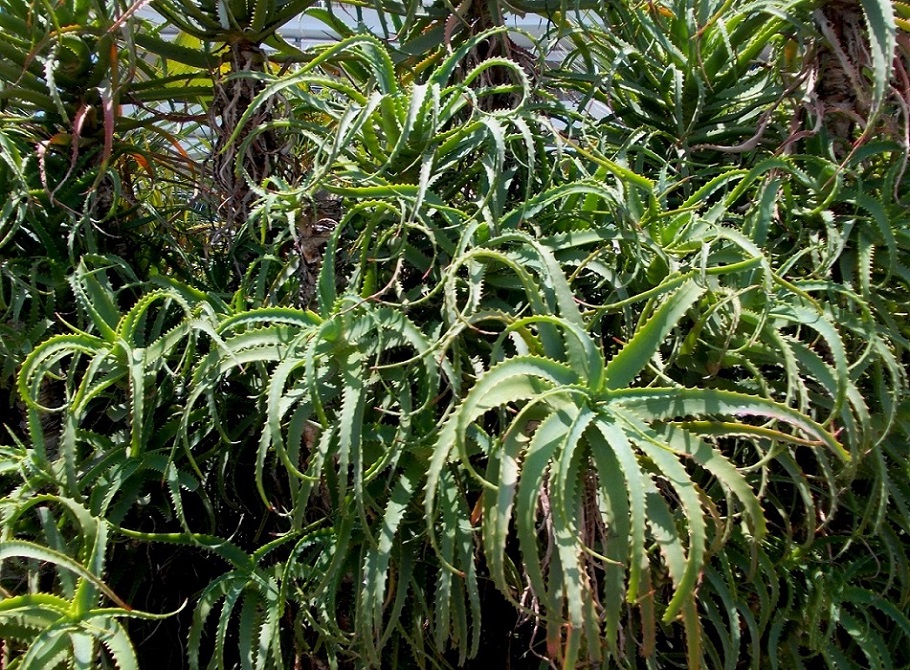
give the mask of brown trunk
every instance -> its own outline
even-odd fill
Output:
[[[296,247],[299,258],[298,272],[299,276],[299,307],[306,308],[310,306],[316,292],[316,285],[323,258],[323,248],[343,217],[342,201],[333,197],[328,192],[320,191],[315,194],[311,207],[302,209],[298,222],[298,234]]]
[[[470,71],[487,60],[495,58],[505,58],[516,62],[533,81],[536,77],[536,59],[529,51],[514,43],[505,32],[488,37],[481,41],[468,53],[460,70],[461,76],[465,76]],[[478,34],[501,25],[502,18],[493,16],[488,5],[477,0],[468,0],[458,6],[457,12],[450,17],[447,24],[447,35],[459,24],[467,26],[467,34],[461,36],[460,40],[466,40]],[[497,65],[487,69],[470,84],[474,90],[505,88],[518,83],[514,75],[507,68]],[[492,93],[484,92],[477,100],[478,107],[485,111],[513,108],[520,96],[513,93]]]
[[[814,91],[824,116],[824,125],[837,156],[843,156],[848,153],[855,138],[857,128],[863,125],[868,117],[871,102],[869,88],[861,71],[869,61],[865,24],[858,0],[829,0],[814,15],[824,38],[817,53],[817,77]]]
[[[257,128],[275,117],[279,103],[271,99],[261,104],[244,124],[235,141],[230,139],[242,118],[266,84],[262,80],[235,75],[266,72],[266,57],[261,48],[253,43],[242,40],[229,45],[230,62],[229,77],[217,72],[212,76],[215,80],[214,97],[209,114],[209,122],[214,135],[214,148],[210,166],[218,200],[217,206],[223,226],[219,233],[231,232],[247,220],[255,197],[251,184],[259,184],[267,177],[275,173],[288,153],[280,138],[273,130],[259,132],[248,144],[244,143]]]

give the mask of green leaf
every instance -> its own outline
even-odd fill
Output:
[[[658,437],[635,417],[618,413],[628,428],[633,440],[641,450],[654,464],[661,476],[667,480],[681,502],[689,537],[685,560],[685,567],[670,568],[676,591],[668,604],[663,617],[665,622],[670,622],[694,597],[696,585],[703,569],[707,542],[706,525],[697,488],[676,455]]]
[[[873,105],[876,112],[880,109],[891,80],[892,65],[896,44],[896,34],[897,28],[892,0],[860,0],[869,33],[868,47],[871,53],[873,70]]]
[[[521,548],[524,565],[531,587],[538,598],[545,599],[549,593],[544,577],[544,572],[541,564],[537,529],[539,500],[548,468],[562,443],[577,414],[577,409],[570,405],[563,409],[557,409],[543,419],[531,438],[521,469],[517,493],[515,500],[515,524]],[[560,610],[557,603],[549,602],[547,610],[556,612]]]
[[[716,477],[721,486],[732,493],[739,501],[748,520],[754,540],[761,541],[767,533],[766,520],[761,506],[761,502],[741,472],[716,448],[689,431],[670,424],[666,424],[656,430],[665,441],[666,445],[677,453],[692,459]]]
[[[594,427],[605,441],[620,467],[628,495],[631,526],[628,540],[629,552],[627,559],[629,567],[629,577],[626,597],[628,602],[633,603],[643,596],[642,567],[649,565],[645,547],[645,536],[646,504],[644,474],[640,467],[627,435],[614,420],[605,417],[595,423]],[[599,459],[595,455],[595,461],[605,466],[611,459]],[[600,438],[596,436],[592,445],[597,449]]]
[[[120,607],[127,611],[132,609],[123,601],[98,577],[68,556],[61,553],[24,540],[6,540],[0,544],[0,561],[12,557],[29,558],[54,564],[69,570],[78,575],[97,588]]]
[[[605,372],[605,389],[619,389],[627,387],[646,366],[669,334],[703,293],[704,289],[691,281],[687,281],[674,293],[664,298],[663,304],[657,308],[645,324],[640,327],[633,336],[607,365]]]
[[[632,389],[614,392],[613,401],[636,412],[651,420],[666,420],[689,416],[722,415],[764,417],[781,421],[801,430],[808,438],[828,447],[845,462],[850,462],[851,456],[831,433],[809,418],[788,407],[760,397],[741,393],[711,389],[697,389],[685,388],[655,389]]]

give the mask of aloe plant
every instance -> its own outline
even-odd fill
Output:
[[[903,667],[910,637],[906,444],[907,268],[906,181],[900,140],[863,141],[842,156],[791,113],[811,91],[798,56],[817,36],[802,3],[466,3],[456,6],[378,3],[383,35],[341,22],[367,4],[308,9],[342,37],[302,52],[280,42],[278,28],[311,3],[153,3],[178,38],[136,20],[134,6],[75,4],[41,16],[35,6],[4,0],[0,15],[14,60],[1,67],[0,179],[10,195],[0,214],[0,352],[7,356],[0,387],[14,412],[0,450],[0,626],[10,667],[130,667],[165,662],[176,667],[451,667],[526,663],[566,667]],[[544,38],[513,51],[505,13],[510,9],[548,17]],[[108,81],[94,119],[79,77]],[[97,207],[97,185],[109,184],[110,207]],[[872,89],[888,78],[878,64],[869,70]],[[605,118],[591,118],[590,101],[605,104]],[[880,110],[898,99],[886,85]]]
[[[455,459],[481,484],[483,549],[493,580],[512,599],[533,602],[547,621],[547,649],[571,667],[582,654],[599,658],[602,639],[613,654],[618,654],[623,600],[642,609],[643,629],[653,635],[655,604],[666,623],[682,614],[689,641],[690,665],[700,663],[700,635],[694,590],[705,561],[710,532],[703,507],[701,488],[681,461],[691,461],[711,474],[741,507],[755,542],[765,537],[765,522],[760,503],[744,477],[724,455],[687,427],[698,423],[675,423],[673,419],[711,415],[767,417],[802,429],[800,440],[817,440],[847,459],[834,437],[794,412],[772,402],[743,394],[705,389],[667,388],[627,389],[665,338],[703,291],[690,281],[670,296],[607,365],[592,339],[576,324],[547,317],[518,319],[511,329],[531,352],[547,350],[543,336],[533,337],[528,328],[555,325],[562,331],[564,361],[532,353],[508,358],[481,376],[440,432],[428,481],[427,516],[435,518],[441,470]],[[653,593],[651,561],[646,547],[652,540],[659,547],[676,591],[667,603]],[[497,428],[497,438],[473,423],[489,411],[515,403],[517,412]],[[507,557],[506,540],[513,522],[520,542],[523,569],[518,570]],[[720,434],[749,434],[758,428],[728,421]],[[443,523],[439,532],[454,535],[458,528]],[[480,471],[472,465],[482,453],[487,465]],[[676,514],[666,498],[682,503]],[[562,617],[570,625],[563,638]],[[653,648],[653,640],[644,639],[645,649]],[[663,481],[673,492],[658,487]]]

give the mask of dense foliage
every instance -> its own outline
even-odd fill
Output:
[[[506,667],[910,668],[910,415],[907,368],[910,351],[909,6],[888,0],[594,1],[485,0],[319,4],[304,0],[0,0],[0,399],[0,635],[4,668],[188,667],[293,668]],[[281,39],[281,27],[305,11],[336,37],[304,50]],[[541,16],[542,33],[532,36],[507,27],[513,15]],[[376,11],[375,34],[360,19]],[[142,19],[148,4],[163,20]]]

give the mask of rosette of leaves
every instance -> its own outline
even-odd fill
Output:
[[[779,43],[779,34],[797,20],[787,15],[791,2],[724,3],[718,0],[680,0],[636,5],[622,2],[603,3],[596,11],[577,19],[578,31],[567,33],[568,54],[560,67],[548,73],[553,85],[574,89],[582,109],[594,100],[605,106],[602,130],[610,146],[646,147],[656,152],[655,172],[665,157],[674,155],[673,166],[685,175],[694,167],[689,160],[704,161],[707,150],[739,155],[753,150],[762,143],[779,144],[787,134],[779,115],[774,114],[783,100],[785,85],[778,72],[764,65],[763,58]],[[714,153],[712,166],[735,160]],[[630,132],[636,133],[634,142],[628,140]]]
[[[108,217],[118,206],[118,198],[129,188],[109,168],[118,156],[135,150],[123,138],[125,131],[133,127],[118,111],[127,90],[141,68],[130,38],[135,10],[85,1],[57,3],[53,7],[9,0],[0,6],[0,25],[6,38],[0,48],[3,59],[0,69],[0,109],[14,118],[34,136],[37,172],[50,204],[77,218],[81,214],[90,214],[99,220]]]
[[[627,636],[633,635],[647,656],[654,650],[657,620],[669,624],[681,617],[686,632],[689,667],[700,667],[702,656],[698,587],[709,556],[719,552],[732,533],[748,543],[763,539],[767,522],[753,483],[715,438],[771,439],[830,451],[845,462],[851,458],[830,433],[805,415],[758,395],[713,389],[632,385],[661,344],[705,292],[695,281],[688,281],[666,297],[609,363],[571,309],[560,318],[544,315],[515,319],[499,340],[511,341],[517,352],[483,372],[439,432],[427,481],[425,511],[435,546],[444,565],[437,590],[437,625],[445,626],[453,584],[462,578],[452,563],[453,549],[465,528],[480,527],[485,561],[498,588],[517,605],[530,609],[546,629],[547,655],[572,668],[579,662],[634,654]],[[448,491],[455,476],[477,496],[473,514],[453,503]],[[701,425],[692,418],[715,420]]]
[[[327,310],[334,301],[339,284],[375,300],[407,302],[409,309],[426,309],[432,303],[449,258],[458,253],[463,230],[474,218],[483,220],[489,232],[499,228],[526,225],[518,211],[507,217],[517,200],[533,201],[536,192],[561,179],[551,142],[558,147],[562,138],[541,116],[541,106],[532,104],[532,86],[516,64],[491,58],[468,72],[463,79],[455,75],[470,50],[485,36],[479,35],[456,48],[423,83],[403,83],[396,78],[392,51],[371,35],[355,35],[339,42],[293,72],[271,78],[240,122],[245,125],[268,98],[281,95],[294,113],[287,132],[295,134],[309,173],[299,189],[275,179],[252,214],[248,231],[265,240],[291,235],[300,251],[315,243],[312,221],[329,223],[336,233],[328,242],[320,310]],[[485,112],[475,102],[484,92],[471,87],[493,63],[513,71],[517,100],[513,109]],[[320,199],[313,191],[344,199],[336,218],[325,219]],[[306,253],[299,253],[298,275],[312,276],[314,267]],[[345,74],[345,78],[326,78],[320,69],[330,63]],[[274,231],[286,221],[288,230]]]
[[[4,662],[19,669],[68,667],[85,669],[103,667],[131,670],[139,667],[126,624],[131,619],[160,620],[170,616],[147,613],[133,609],[108,586],[105,580],[110,539],[109,523],[75,499],[47,494],[36,494],[29,481],[1,501],[2,533],[0,537],[0,582],[0,632],[4,640]],[[16,460],[24,472],[32,469],[22,453]]]
[[[0,49],[4,58],[0,71],[3,86],[0,96],[5,110],[14,109],[39,110],[59,122],[73,121],[81,104],[93,105],[101,123],[102,92],[97,87],[111,86],[113,69],[117,67],[116,33],[111,28],[116,18],[85,0],[69,3],[60,3],[54,8],[38,8],[31,3],[5,0],[0,13],[0,23],[6,37]]]
[[[204,653],[205,621],[221,601],[212,657],[217,663],[232,653],[225,631],[239,625],[241,653],[276,659],[319,652],[332,658],[354,654],[373,667],[394,648],[423,645],[410,639],[428,615],[421,601],[428,577],[420,557],[422,518],[414,501],[425,466],[428,438],[435,426],[434,400],[439,392],[441,371],[451,378],[447,364],[435,362],[429,339],[405,316],[386,307],[374,307],[356,297],[346,296],[323,319],[312,312],[283,308],[260,308],[227,316],[212,333],[213,346],[192,371],[181,431],[190,461],[202,473],[235,467],[229,454],[252,446],[255,452],[253,468],[232,473],[236,495],[247,485],[254,485],[266,526],[280,529],[283,539],[267,546],[288,545],[266,571],[231,559],[233,570],[209,584],[198,603],[188,653],[193,668]],[[220,390],[230,383],[235,400],[245,392],[257,399],[244,426],[230,426],[231,403]],[[293,624],[293,644],[276,624],[285,615]],[[255,552],[256,562],[273,550],[263,547]]]

